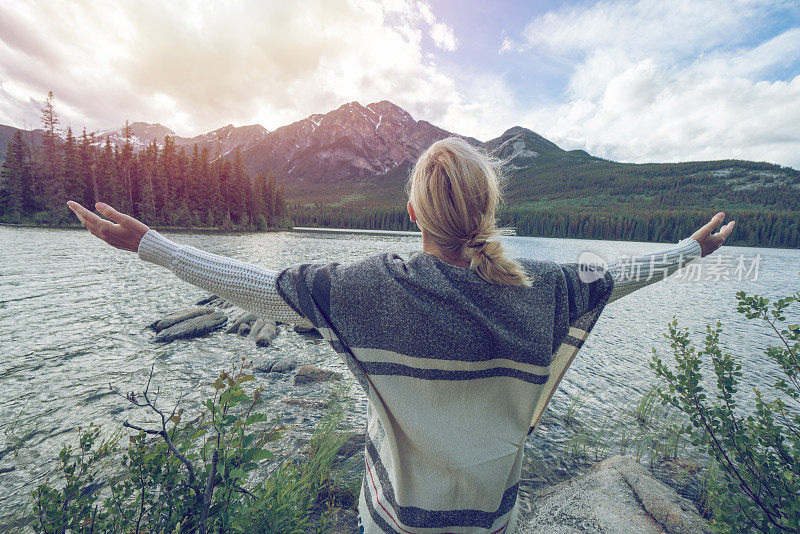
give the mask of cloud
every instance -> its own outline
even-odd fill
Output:
[[[800,27],[772,30],[775,21],[798,9],[789,3],[736,0],[658,2],[653,0],[628,0],[559,9],[530,20],[521,35],[523,42],[515,48],[512,39],[500,51],[519,50],[532,57],[556,55],[570,68],[562,101],[543,108],[521,111],[524,122],[539,126],[540,133],[569,148],[583,148],[592,153],[614,159],[639,162],[729,158],[764,160],[800,167],[800,105],[800,76],[782,74],[788,66],[800,64]]]
[[[528,48],[526,47],[522,48],[512,39],[507,36],[504,36],[500,49],[497,52],[501,54],[512,51],[522,51]]]
[[[450,52],[455,51],[458,47],[458,42],[451,27],[444,23],[438,22],[432,25],[431,30],[431,37],[436,45],[443,50]]]
[[[299,3],[228,2],[204,4],[148,0],[107,4],[42,0],[0,4],[0,123],[38,123],[39,105],[31,105],[31,98],[40,102],[51,88],[64,122],[96,128],[116,127],[128,119],[163,123],[184,135],[207,131],[228,123],[261,123],[271,129],[316,112],[325,112],[353,99],[366,103],[389,98],[421,118],[435,121],[445,116],[450,108],[464,100],[452,77],[443,74],[429,55],[423,52],[423,36],[430,36],[437,48],[451,52],[459,45],[451,28],[433,14],[428,3],[400,0],[377,2],[370,0],[315,0]]]
[[[22,0],[0,3],[0,123],[31,127],[39,125],[41,101],[52,88],[63,125],[96,129],[119,127],[127,119],[162,123],[182,135],[194,135],[228,124],[260,123],[271,129],[356,99],[364,104],[388,98],[420,118],[455,132],[488,140],[513,125],[528,126],[567,148],[582,148],[607,158],[636,162],[738,157],[800,166],[800,112],[797,74],[800,58],[799,6],[792,0],[765,2],[753,0],[606,0],[557,8],[532,19],[519,34],[497,33],[502,42],[490,65],[471,63],[466,51],[450,54],[460,46],[452,27],[423,0],[310,0],[303,2],[252,2],[241,0],[219,3],[144,0],[110,3],[58,0]],[[552,88],[561,86],[564,92],[553,97]]]

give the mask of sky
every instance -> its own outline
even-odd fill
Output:
[[[355,100],[364,104],[388,99],[420,118],[456,133],[488,141],[515,125],[527,127],[567,149],[579,148],[602,157],[634,163],[736,158],[764,161],[800,168],[800,3],[795,0],[618,0],[549,2],[517,0],[436,0],[172,1],[113,1],[6,0],[0,4],[0,124],[39,128],[43,99],[52,89],[63,128],[98,130],[118,128],[127,120],[162,123],[184,137],[204,133],[230,123],[240,125],[259,123],[270,130]]]

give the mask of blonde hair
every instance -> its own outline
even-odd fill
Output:
[[[513,233],[513,229],[500,228],[496,226],[495,212],[497,204],[501,201],[501,183],[500,162],[472,146],[460,137],[450,137],[434,143],[419,157],[410,176],[406,189],[419,226],[429,233],[436,244],[452,254],[469,260],[471,268],[482,278],[491,284],[530,286],[531,282],[523,268],[515,261],[505,256],[501,243],[495,238],[501,235]]]

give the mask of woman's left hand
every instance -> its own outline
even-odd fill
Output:
[[[110,220],[103,219],[74,201],[67,201],[68,206],[76,215],[82,224],[94,235],[114,247],[125,251],[137,252],[141,239],[150,228],[146,225],[130,216],[119,212],[106,204],[98,202],[94,205],[99,212]]]
[[[691,237],[697,241],[701,247],[701,257],[705,257],[718,249],[733,230],[735,221],[731,221],[720,228],[716,234],[712,234],[712,231],[723,222],[725,216],[724,212],[719,212],[705,225],[695,232]]]

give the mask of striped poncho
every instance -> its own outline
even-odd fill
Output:
[[[592,282],[582,282],[577,265],[525,259],[517,260],[533,278],[532,287],[490,285],[470,269],[458,267],[425,252],[414,252],[407,259],[389,252],[346,264],[301,264],[282,270],[275,281],[279,294],[294,310],[314,324],[343,358],[368,396],[365,471],[358,508],[365,532],[431,533],[436,532],[513,532],[518,508],[517,498],[525,440],[538,421],[562,377],[609,300],[615,281],[609,271]]]
[[[663,279],[703,255],[698,241],[688,237],[666,250],[611,263],[604,277],[592,282],[582,282],[577,265],[522,259],[518,260],[534,278],[532,288],[490,285],[469,269],[457,267],[425,252],[414,252],[407,260],[394,253],[377,255],[347,264],[301,264],[282,270],[273,270],[176,243],[150,229],[142,238],[137,251],[141,259],[169,269],[181,279],[260,316],[291,323],[314,323],[342,356],[368,395],[366,470],[358,509],[367,532],[512,532],[515,521],[517,492],[525,437],[535,426],[563,375],[607,303]]]

